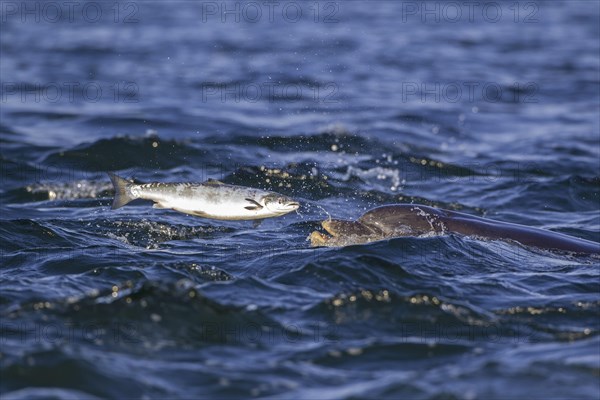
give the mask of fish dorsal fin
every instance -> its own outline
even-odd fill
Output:
[[[210,178],[205,182],[204,181],[204,185],[215,186],[224,185],[224,183],[218,180],[217,180]]]

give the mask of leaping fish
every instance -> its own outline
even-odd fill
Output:
[[[203,183],[164,183],[158,182],[139,184],[122,178],[113,173],[108,173],[114,187],[115,193],[112,209],[117,209],[136,199],[154,200],[153,208],[162,208],[169,209],[199,217],[222,220],[256,220],[284,215],[299,208],[299,203],[290,198],[277,193],[246,187],[226,184],[216,180],[209,180]]]

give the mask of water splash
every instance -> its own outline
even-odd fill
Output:
[[[347,181],[354,177],[356,177],[368,183],[378,180],[380,181],[389,180],[391,184],[388,188],[392,191],[397,191],[400,189],[403,182],[400,176],[400,171],[397,169],[381,167],[376,167],[368,169],[363,169],[351,166],[348,166],[346,173],[342,178],[343,180]]]

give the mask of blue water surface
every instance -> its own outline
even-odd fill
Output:
[[[311,248],[306,238],[327,217],[354,219],[372,207],[393,203],[418,203],[541,228],[600,242],[600,5],[599,1],[433,2],[395,1],[237,2],[167,1],[20,2],[0,1],[1,142],[0,229],[0,392],[5,399],[66,398],[489,399],[598,399],[600,395],[600,258],[593,256],[544,251],[515,243],[458,236],[407,237],[342,248]],[[299,212],[267,220],[256,228],[251,222],[205,220],[137,202],[116,211],[109,209],[113,194],[106,170],[143,181],[203,181],[207,179],[277,191],[302,202]]]

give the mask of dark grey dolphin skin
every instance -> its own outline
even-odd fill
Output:
[[[528,246],[544,249],[559,250],[571,252],[600,254],[600,243],[574,237],[559,233],[532,227],[486,219],[462,213],[415,204],[396,204],[378,207],[368,211],[355,221],[348,221],[331,219],[322,222],[323,227],[332,237],[314,231],[309,238],[312,246],[341,246],[364,243],[388,238],[406,236],[417,236],[432,233],[436,234],[455,233],[486,239],[497,240],[512,240]]]

